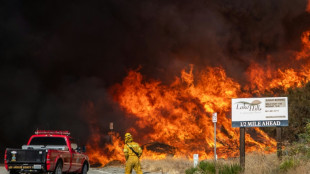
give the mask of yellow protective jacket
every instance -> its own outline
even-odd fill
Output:
[[[133,156],[137,156],[131,149],[131,148],[137,153],[138,153],[138,159],[142,154],[142,150],[138,143],[134,142],[128,142],[128,143],[124,145],[124,152],[126,160],[129,158],[127,157]]]

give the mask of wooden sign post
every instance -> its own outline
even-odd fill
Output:
[[[243,169],[245,168],[245,127],[240,127],[240,164]]]
[[[282,157],[282,134],[281,127],[276,127],[277,141],[277,156],[281,161]]]

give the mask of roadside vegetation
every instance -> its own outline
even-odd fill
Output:
[[[177,159],[170,157],[168,157],[168,158],[160,160],[142,160],[141,163],[143,172],[144,171],[153,172],[157,172],[165,174],[184,174],[184,171],[189,168],[193,165],[193,161],[191,161],[187,159]]]
[[[225,163],[222,161],[214,163],[214,161],[201,161],[198,166],[194,168],[195,167],[190,168],[185,171],[186,174],[211,174],[215,173],[224,174],[237,174],[241,172],[242,170],[241,166],[239,164],[235,163],[229,164]]]

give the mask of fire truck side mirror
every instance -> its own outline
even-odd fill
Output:
[[[76,143],[71,143],[71,146],[72,150],[77,150],[78,147]]]

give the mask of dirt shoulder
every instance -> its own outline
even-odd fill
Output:
[[[92,171],[97,173],[104,174],[124,174],[124,167],[120,166],[119,167],[115,166],[108,166],[110,167],[97,168],[93,168]],[[162,172],[152,172],[143,170],[143,174],[165,174]],[[133,170],[132,174],[136,174]]]

